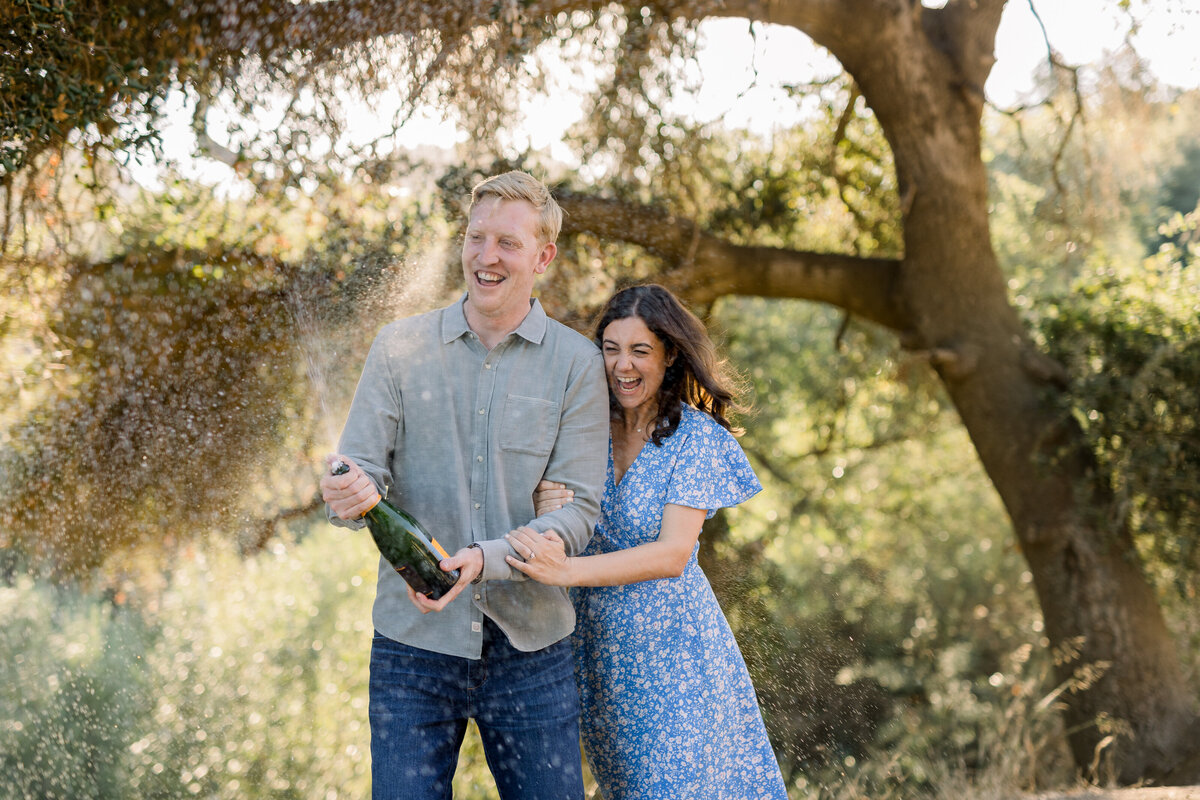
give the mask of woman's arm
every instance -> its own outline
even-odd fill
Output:
[[[694,548],[707,514],[706,510],[668,504],[664,508],[660,533],[657,540],[626,549],[592,556],[568,557],[560,540],[550,532],[544,535],[527,528],[520,528],[508,535],[510,543],[523,560],[508,556],[508,564],[541,583],[564,586],[613,586],[681,575]]]

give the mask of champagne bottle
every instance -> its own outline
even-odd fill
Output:
[[[459,579],[459,570],[443,571],[439,565],[441,559],[448,557],[447,553],[416,519],[405,511],[382,499],[364,515],[367,526],[382,556],[416,592],[434,600],[441,598]],[[349,465],[339,459],[331,464],[331,474],[340,475],[349,471]]]

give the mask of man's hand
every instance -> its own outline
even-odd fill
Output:
[[[360,467],[347,457],[339,455],[328,455],[326,459],[327,466],[339,459],[349,466],[349,471],[340,475],[333,475],[327,470],[321,479],[320,484],[323,499],[340,519],[352,520],[359,519],[379,502],[380,496],[373,482]]]
[[[444,571],[458,569],[460,573],[459,579],[449,591],[436,601],[414,591],[410,586],[406,586],[410,600],[423,614],[442,610],[470,585],[474,578],[482,572],[484,564],[484,558],[480,548],[468,547],[459,550],[454,555],[442,560],[439,564]]]

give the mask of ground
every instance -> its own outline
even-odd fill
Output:
[[[1165,787],[1118,789],[1100,789],[1096,788],[1062,792],[1043,793],[1032,796],[1031,800],[1200,800],[1200,786],[1188,787]]]

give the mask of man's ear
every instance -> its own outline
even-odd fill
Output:
[[[557,247],[555,243],[549,242],[544,245],[539,253],[538,263],[534,270],[536,274],[543,274],[557,253]]]

